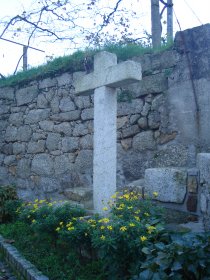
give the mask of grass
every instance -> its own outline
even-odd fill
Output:
[[[62,280],[66,279],[71,280],[104,280],[105,276],[101,269],[102,265],[99,261],[82,263],[76,260],[75,255],[68,254],[68,256],[64,256],[61,251],[59,252],[49,239],[45,238],[41,240],[33,233],[28,225],[22,222],[15,222],[17,223],[5,224],[0,225],[0,233],[6,238],[15,240],[14,246],[23,254],[25,258],[31,262],[44,274],[48,276],[52,280]]]
[[[135,56],[140,56],[146,53],[151,53],[155,51],[163,51],[171,47],[171,44],[162,46],[160,49],[156,50],[150,47],[143,46],[138,44],[128,44],[124,45],[120,44],[110,44],[103,47],[99,49],[88,49],[84,51],[77,51],[71,55],[56,58],[46,64],[36,67],[30,69],[26,71],[19,72],[15,75],[8,76],[6,79],[0,79],[0,87],[13,86],[21,86],[30,82],[34,80],[38,80],[46,78],[51,78],[66,72],[72,73],[76,71],[84,71],[84,67],[83,62],[85,57],[88,56],[92,58],[97,52],[102,51],[106,51],[117,54],[118,60],[122,61],[126,60]]]

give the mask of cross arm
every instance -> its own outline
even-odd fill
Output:
[[[83,77],[79,80],[75,81],[75,90],[77,95],[88,95],[94,92],[95,89],[104,86],[115,88],[127,85],[141,80],[142,79],[142,75],[141,66],[139,63],[132,61],[126,61],[116,65],[108,67],[109,68],[103,69],[97,73],[94,72],[87,75]]]

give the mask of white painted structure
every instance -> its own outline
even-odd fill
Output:
[[[116,164],[117,153],[116,149],[117,131],[116,125],[117,113],[117,99],[116,88],[135,82],[142,80],[141,68],[140,64],[132,61],[128,61],[117,64],[117,56],[114,54],[106,52],[100,52],[95,55],[94,60],[94,72],[84,76],[75,83],[75,89],[77,94],[84,95],[88,95],[94,93],[94,148],[93,171],[93,194],[94,210],[99,213],[103,212],[103,207],[106,206],[111,197],[116,191]]]

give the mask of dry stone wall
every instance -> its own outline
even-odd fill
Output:
[[[66,73],[57,77],[40,81],[35,81],[30,84],[20,88],[0,88],[0,94],[2,111],[0,124],[1,128],[1,184],[12,183],[16,184],[21,195],[27,199],[42,196],[63,196],[76,201],[87,200],[91,197],[92,175],[93,141],[93,98],[88,96],[74,96],[74,78],[85,73],[78,73],[70,74]],[[118,131],[118,186],[143,176],[145,168],[156,165],[158,154],[157,147],[171,141],[176,137],[176,132],[167,131],[168,115],[165,103],[165,97],[168,86],[168,78],[165,72],[166,68],[174,67],[178,59],[177,53],[173,50],[162,54],[152,55],[145,55],[142,65],[145,73],[149,68],[152,73],[144,78],[142,82],[127,89],[119,90],[118,115],[117,123]],[[176,163],[169,156],[168,165]],[[165,56],[171,56],[171,61],[167,60]]]
[[[210,149],[210,101],[209,97],[210,87],[209,75],[210,69],[209,53],[210,49],[207,41],[210,31],[210,25],[204,26],[176,34],[174,48],[161,53],[151,54],[146,54],[140,57],[134,57],[133,60],[141,63],[143,74],[142,81],[120,89],[118,94],[117,143],[118,154],[117,181],[119,187],[144,177],[145,170],[149,168],[185,168],[187,174],[183,184],[180,188],[182,198],[178,196],[186,206],[187,211],[197,213],[199,203],[192,204],[199,200],[200,190],[191,194],[187,186],[190,176],[194,176],[197,183],[199,171],[196,167],[196,156],[198,152],[208,153]],[[91,208],[92,194],[93,126],[93,96],[76,96],[74,90],[74,80],[86,73],[65,73],[59,76],[42,80],[36,80],[22,87],[0,88],[0,184],[15,184],[20,195],[26,199],[33,199],[38,197],[53,198],[66,198]],[[174,201],[174,197],[170,198],[172,202],[180,204],[180,201]],[[166,174],[172,174],[170,170],[165,169]],[[197,72],[196,64],[202,71]],[[189,196],[193,196],[190,201],[186,200]],[[179,187],[175,188],[175,192],[179,192]]]

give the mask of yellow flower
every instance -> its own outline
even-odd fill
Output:
[[[110,220],[108,218],[104,218],[102,219],[101,219],[97,222],[104,223],[108,223]]]
[[[153,192],[153,196],[156,197],[158,196],[158,192]]]
[[[58,224],[61,226],[63,226],[63,222],[62,221]]]
[[[105,226],[101,226],[100,228],[101,230],[105,229]]]
[[[134,218],[137,220],[135,221],[140,221],[140,218],[138,216],[134,216]]]
[[[145,212],[144,215],[148,217],[150,216],[149,213]]]
[[[37,199],[36,198],[34,202],[37,203],[40,201]]]
[[[96,224],[96,221],[92,219],[90,219],[89,218],[88,223],[92,224]]]
[[[154,226],[148,226],[147,229],[149,234],[150,234],[157,228]]]
[[[107,229],[111,231],[112,229],[113,231],[113,227],[109,225],[108,227],[107,225]]]
[[[127,193],[123,195],[123,199],[124,198],[128,200],[130,197],[131,196]]]
[[[127,231],[127,227],[126,226],[122,226],[121,228],[120,226],[120,231],[125,232],[123,231]]]
[[[32,216],[28,215],[27,218],[30,218]]]
[[[67,228],[72,226],[72,224],[74,223],[70,222],[66,225]]]
[[[109,208],[105,207],[104,206],[103,211],[108,211],[108,209]]]
[[[37,221],[34,219],[33,218],[32,223],[35,223]]]
[[[106,238],[103,234],[100,238],[101,240],[105,240]]]
[[[68,227],[67,230],[70,231],[74,230],[74,226],[70,227]]]
[[[124,208],[125,206],[124,202],[123,204],[122,202],[119,206],[119,207]]]
[[[133,209],[133,206],[128,206],[127,208],[128,210]]]
[[[117,195],[116,193],[110,197],[113,199],[116,199]]]
[[[133,223],[130,223],[129,225],[130,227],[134,227],[137,226]]]
[[[143,242],[147,240],[147,237],[143,236],[142,237],[141,235],[140,240]]]
[[[60,231],[60,227],[57,227],[56,230],[57,232]]]
[[[142,211],[138,210],[137,210],[133,213],[138,214]]]
[[[48,203],[48,206],[52,206],[54,204],[52,203]]]

